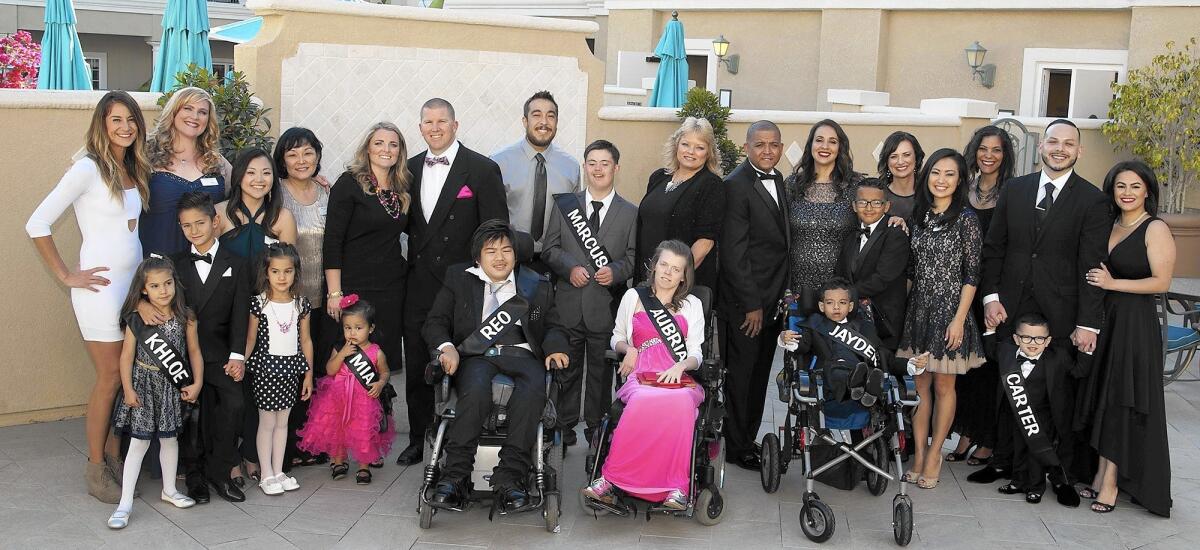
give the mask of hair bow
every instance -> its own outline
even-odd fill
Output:
[[[339,302],[339,308],[344,309],[349,307],[355,304],[359,301],[359,295],[351,293],[353,294],[346,295],[341,298]]]

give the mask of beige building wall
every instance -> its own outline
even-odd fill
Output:
[[[1200,37],[1200,9],[1177,7],[1133,7],[1130,25],[1129,63],[1131,68],[1148,64],[1154,56],[1165,51],[1165,44],[1169,41],[1175,41],[1177,50],[1187,44],[1190,39]]]

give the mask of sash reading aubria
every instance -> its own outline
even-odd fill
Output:
[[[638,287],[637,291],[642,304],[655,327],[661,340],[671,351],[676,362],[680,362],[687,358],[687,351],[684,337],[675,320],[658,298],[646,287]]]

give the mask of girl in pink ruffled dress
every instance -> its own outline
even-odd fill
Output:
[[[588,498],[609,501],[614,486],[637,498],[658,502],[675,509],[686,509],[689,488],[694,425],[705,391],[698,385],[675,388],[662,387],[639,380],[638,373],[655,373],[659,383],[675,383],[687,378],[683,372],[698,368],[702,360],[701,348],[705,332],[705,321],[701,301],[688,293],[695,278],[691,251],[683,242],[671,240],[660,244],[651,263],[653,272],[649,282],[654,294],[667,307],[685,338],[688,357],[676,363],[670,349],[662,342],[635,289],[627,290],[617,311],[612,347],[624,355],[619,372],[628,378],[616,394],[627,405],[613,434],[610,450],[602,468],[602,475],[583,491]]]
[[[390,377],[386,357],[378,345],[369,340],[375,329],[373,306],[352,294],[341,298],[340,306],[345,345],[333,354],[326,365],[327,376],[318,383],[305,426],[298,431],[298,448],[313,454],[326,453],[332,457],[331,467],[333,479],[343,479],[348,473],[347,457],[359,463],[355,478],[358,485],[371,483],[370,463],[380,461],[388,454],[395,436],[393,419],[386,418],[379,397]],[[368,391],[345,362],[361,350],[374,365],[377,374],[376,381],[369,385]],[[386,428],[380,431],[381,422]]]

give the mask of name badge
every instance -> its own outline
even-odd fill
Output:
[[[216,177],[204,177],[200,179],[202,186],[208,187],[221,185]]]
[[[319,215],[323,217],[327,215],[327,206],[325,205],[320,205],[318,208]]]
[[[271,237],[269,236],[265,236],[264,234],[264,242],[267,246],[268,245],[274,244],[279,242],[279,240]]]

